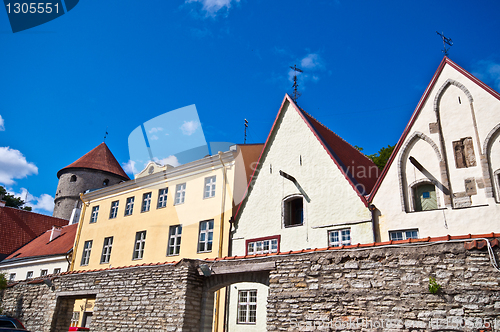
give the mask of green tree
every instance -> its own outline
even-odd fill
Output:
[[[32,208],[28,206],[24,206],[25,202],[20,198],[19,198],[7,193],[6,189],[2,186],[0,186],[0,195],[1,199],[5,201],[6,202],[6,206],[26,210],[31,212]]]
[[[375,164],[381,171],[385,166],[391,155],[395,147],[395,145],[391,146],[391,145],[386,146],[388,147],[383,147],[376,153],[371,155],[367,155]]]
[[[8,284],[6,273],[2,272],[0,272],[0,290],[2,290],[6,288],[7,286],[7,282]]]

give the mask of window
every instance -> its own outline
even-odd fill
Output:
[[[467,137],[460,140],[452,142],[453,146],[454,154],[457,168],[465,168],[469,167],[476,166],[476,160],[473,147],[473,142],[471,137]]]
[[[159,190],[158,201],[157,208],[162,208],[166,207],[167,200],[168,188],[164,188]]]
[[[198,252],[208,252],[212,250],[213,233],[214,221],[215,220],[211,220],[207,221],[204,221],[200,222],[198,248]]]
[[[413,188],[414,200],[414,211],[424,211],[437,209],[437,201],[435,187],[433,184],[427,183],[422,183],[417,185]]]
[[[134,260],[138,259],[142,259],[144,254],[145,243],[146,235],[146,231],[136,232],[135,245],[134,249],[133,258]]]
[[[180,253],[181,237],[182,231],[182,227],[181,225],[177,225],[175,226],[170,226],[169,237],[168,250],[167,255],[177,255]]]
[[[255,324],[256,322],[257,293],[257,290],[240,290],[238,293],[238,315],[237,324]]]
[[[71,324],[69,324],[73,327],[78,326],[78,324],[80,316],[80,312],[76,311],[74,311],[72,315]]]
[[[10,282],[14,281],[16,277],[16,273],[11,273],[9,276],[9,280]]]
[[[76,175],[72,175],[70,179],[70,182],[76,182],[77,180],[77,176]]]
[[[131,215],[133,213],[133,209],[135,197],[130,197],[126,199],[125,216]]]
[[[390,240],[398,241],[399,240],[404,240],[412,238],[413,239],[417,239],[418,237],[418,231],[417,229],[413,229],[411,230],[391,231],[389,233]]]
[[[44,270],[41,270],[40,276],[43,277],[48,275],[48,270],[46,269],[42,269]]]
[[[213,177],[209,177],[205,178],[205,183],[204,198],[210,198],[215,196],[216,180],[216,176],[211,176]]]
[[[341,230],[337,230],[329,231],[329,246],[332,247],[336,247],[344,245],[351,245],[351,240],[350,229],[343,229]]]
[[[111,252],[113,241],[113,237],[108,237],[104,239],[104,242],[103,247],[100,264],[106,263],[109,263],[110,259]]]
[[[109,179],[105,179],[104,181],[103,179],[103,186],[108,186],[109,184]]]
[[[112,219],[112,218],[116,218],[118,211],[118,209],[119,201],[115,201],[111,203],[111,207],[110,214],[109,218]]]
[[[55,268],[53,274],[57,274],[61,273],[61,268]]]
[[[298,226],[303,224],[303,200],[302,196],[294,196],[287,199],[283,201],[283,221],[284,227]]]
[[[180,204],[184,203],[185,198],[186,184],[187,183],[182,183],[184,184],[178,184],[176,187],[175,204]]]
[[[30,279],[33,278],[33,271],[28,271],[26,277],[26,279]]]
[[[145,193],[143,196],[143,200],[141,212],[146,212],[150,210],[151,202],[151,198],[152,194],[150,191],[149,193]]]
[[[279,244],[280,236],[275,236],[275,237],[246,240],[247,255],[256,254],[260,254],[275,253],[279,252]]]
[[[94,206],[92,209],[90,223],[94,223],[98,221],[97,220],[99,210],[99,206]]]
[[[92,240],[88,241],[85,241],[83,250],[81,262],[81,266],[83,266],[88,265],[91,251],[92,247]]]

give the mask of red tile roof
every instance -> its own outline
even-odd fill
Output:
[[[369,194],[377,181],[379,170],[372,160],[367,157],[351,145],[318,121],[309,114],[301,109],[302,112],[315,130],[319,137],[323,142],[331,156],[336,159],[338,165],[354,184],[357,190],[363,195]]]
[[[72,249],[77,229],[78,224],[63,226],[60,235],[51,241],[50,240],[51,230],[48,230],[44,233],[14,252],[6,258],[6,260],[41,256],[56,255],[60,255],[68,253]]]
[[[63,226],[68,224],[67,220],[39,214],[27,211],[9,207],[0,207],[0,256],[6,256],[8,255],[54,226]]]
[[[78,168],[98,170],[110,173],[121,177],[125,180],[129,180],[129,178],[111,152],[105,143],[101,143],[101,144],[80,158],[76,161],[60,170],[57,174],[58,179],[64,170]]]

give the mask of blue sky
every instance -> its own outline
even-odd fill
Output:
[[[128,145],[128,135],[137,127],[166,112],[195,104],[201,124],[191,123],[192,128],[202,127],[206,142],[243,142],[244,118],[249,120],[248,143],[260,143],[265,141],[285,94],[291,92],[292,79],[289,67],[295,64],[305,71],[299,78],[301,95],[299,105],[350,143],[364,148],[365,153],[374,153],[384,146],[396,143],[424,90],[442,59],[442,43],[435,31],[442,31],[455,42],[449,51],[451,59],[495,89],[500,91],[500,18],[500,1],[371,1],[317,0],[313,1],[227,0],[84,0],[68,13],[50,22],[22,32],[12,33],[6,13],[0,9],[0,183],[13,193],[24,195],[29,190],[28,202],[40,213],[50,214],[57,183],[56,173],[102,142],[107,127],[106,143],[122,165],[131,166]]]

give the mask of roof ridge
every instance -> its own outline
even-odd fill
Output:
[[[330,132],[340,139],[342,141],[347,144],[352,148],[357,151],[358,151],[359,154],[363,156],[368,160],[373,163],[373,160],[372,160],[351,144],[344,139],[329,128],[313,116],[309,113],[304,110],[299,106],[297,105],[298,108],[309,117],[316,121],[317,123]]]

